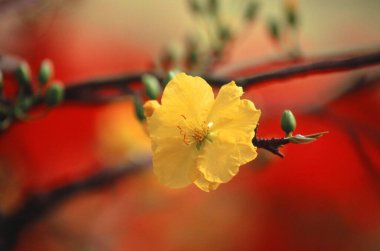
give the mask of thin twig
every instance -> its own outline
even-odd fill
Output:
[[[347,71],[380,64],[380,50],[374,52],[356,56],[347,56],[343,55],[316,62],[300,64],[273,71],[265,72],[249,76],[237,78],[235,82],[239,85],[244,87],[253,86],[276,80],[278,81],[285,80],[292,77],[301,77],[319,74],[323,74],[343,71]],[[158,79],[162,80],[165,78],[160,73],[149,71],[142,71],[144,72],[129,73],[99,78],[76,82],[67,83],[65,90],[65,101],[73,101],[81,103],[101,103],[116,100],[132,93],[131,85],[141,83],[141,79],[144,74],[151,74],[157,77]],[[220,86],[226,84],[234,79],[227,77],[214,76],[206,74],[202,76],[209,84],[216,86]],[[105,94],[100,92],[107,90],[117,91],[113,95]],[[38,97],[36,104],[42,103],[43,97]],[[309,60],[303,59],[307,62]],[[7,101],[2,100],[3,103]]]
[[[257,84],[271,81],[276,80],[283,80],[288,78],[297,76],[297,77],[314,75],[317,74],[338,72],[351,70],[370,66],[380,64],[380,50],[372,53],[357,56],[345,57],[338,59],[332,59],[311,63],[302,64],[293,66],[278,70],[272,71],[267,72],[248,77],[238,78],[236,81],[239,85],[244,86],[252,86]]]
[[[122,178],[143,170],[144,167],[148,167],[151,165],[151,161],[149,157],[141,159],[139,162],[131,163],[122,167],[106,168],[99,172],[82,180],[73,182],[45,193],[40,193],[32,195],[28,198],[20,208],[8,216],[0,215],[0,250],[5,251],[10,250],[16,243],[22,231],[28,226],[39,219],[45,216],[60,204],[69,198],[82,192],[94,190],[111,185],[118,181]]]
[[[293,77],[303,77],[318,74],[322,74],[352,70],[375,65],[380,64],[380,51],[376,51],[368,54],[356,56],[351,56],[347,57],[343,55],[337,58],[340,59],[333,58],[311,63],[299,64],[294,66],[245,77],[238,78],[234,81],[239,85],[245,87],[252,86],[276,80],[284,80]],[[125,92],[122,92],[123,96],[131,90],[127,88],[131,84],[141,82],[141,78],[143,74],[148,73],[153,75],[162,80],[163,76],[154,72],[141,72],[139,73],[135,73],[109,77],[74,83],[69,83],[66,89],[67,99],[73,101],[81,101],[81,97],[85,91],[86,92],[93,90],[100,90],[110,88],[124,88]],[[220,86],[233,80],[231,77],[219,77],[207,75],[202,76],[209,84],[216,86]]]

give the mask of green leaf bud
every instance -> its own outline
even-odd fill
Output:
[[[158,97],[161,93],[161,86],[159,80],[154,76],[150,74],[144,74],[142,77],[142,81],[144,85],[146,94],[149,98],[150,99],[157,99]]]
[[[167,83],[171,81],[178,73],[179,73],[181,72],[177,69],[173,69],[169,71],[168,72],[166,76],[164,82],[166,86],[167,84]]]
[[[224,42],[228,41],[232,36],[232,32],[229,26],[224,24],[220,24],[222,25],[219,25],[218,34],[219,32],[219,38]]]
[[[272,37],[275,41],[279,41],[280,37],[280,28],[278,23],[274,18],[270,18],[267,24],[269,32]]]
[[[54,71],[52,62],[50,60],[46,59],[44,60],[43,60],[40,66],[38,74],[38,79],[40,83],[40,85],[44,85],[52,78],[53,74]]]
[[[203,10],[202,6],[201,5],[198,0],[190,0],[188,1],[190,9],[194,14],[198,14],[202,12]]]
[[[135,111],[135,115],[137,119],[141,122],[145,121],[146,117],[145,119],[143,104],[142,103],[141,97],[137,95],[136,94],[133,98],[134,105]]]
[[[296,11],[293,9],[287,9],[286,12],[286,18],[287,22],[291,27],[296,28],[298,24],[298,17]]]
[[[16,71],[16,78],[20,86],[20,88],[28,94],[30,94],[32,93],[31,80],[31,76],[29,64],[26,62],[21,62]]]
[[[52,107],[56,106],[61,103],[64,98],[64,87],[62,83],[58,82],[54,82],[46,89],[45,96],[45,101],[47,105],[47,106]]]
[[[249,1],[245,9],[244,18],[247,21],[252,21],[256,16],[258,9],[259,6],[257,2],[253,1]]]
[[[208,0],[208,8],[210,13],[214,15],[216,15],[217,11],[218,13],[219,7],[219,0]]]
[[[0,120],[0,130],[4,130],[8,128],[10,125],[12,121],[11,117],[6,117]]]
[[[285,110],[282,115],[281,120],[281,127],[284,132],[285,130],[286,135],[291,135],[291,133],[295,130],[296,126],[296,120],[293,114],[290,110]]]
[[[298,4],[298,0],[286,0],[284,1],[285,5],[285,8],[286,20],[289,25],[294,28],[296,28],[298,24],[298,13],[297,13],[299,2]]]
[[[13,108],[13,114],[16,118],[21,120],[26,118],[27,116],[27,112],[29,109],[33,104],[33,98],[31,97],[23,96],[19,96]]]

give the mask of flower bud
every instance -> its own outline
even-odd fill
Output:
[[[298,22],[297,10],[298,8],[298,0],[285,0],[285,8],[286,20],[289,25],[294,28],[297,26]]]
[[[218,13],[219,7],[219,0],[208,0],[208,4],[209,12],[214,15],[216,15],[217,11]]]
[[[275,19],[272,18],[268,20],[268,24],[267,24],[269,32],[272,37],[275,41],[279,41],[280,37],[280,29],[278,23]]]
[[[246,21],[252,21],[255,17],[257,13],[258,7],[258,6],[257,2],[253,1],[250,1],[247,5],[245,9],[244,17]]]
[[[293,114],[290,110],[285,110],[282,115],[281,120],[281,126],[282,130],[288,135],[292,135],[290,134],[295,130],[296,126],[296,120]]]
[[[224,24],[220,24],[218,29],[219,37],[223,42],[228,41],[232,36],[232,32],[229,26]]]
[[[150,74],[144,74],[142,77],[142,81],[144,85],[146,94],[149,98],[150,99],[157,99],[158,97],[161,93],[161,86],[158,79],[154,76]]]
[[[56,82],[54,83],[52,83],[47,89],[45,93],[45,101],[47,105],[47,106],[52,107],[56,106],[61,103],[64,97],[64,88],[62,84],[63,83]]]
[[[29,64],[26,62],[21,62],[16,71],[16,78],[20,86],[20,88],[28,94],[30,94],[32,93],[31,80],[31,76]]]
[[[0,130],[4,130],[8,128],[10,125],[12,121],[13,120],[9,117],[4,117],[6,118],[2,118],[0,121]]]
[[[21,120],[25,119],[28,115],[27,116],[27,111],[32,107],[33,103],[33,99],[32,97],[24,96],[19,96],[15,103],[14,107],[13,108],[13,116],[20,120]]]
[[[52,78],[53,74],[53,65],[51,61],[47,59],[46,59],[41,63],[38,74],[38,79],[41,85],[44,85]]]
[[[169,71],[168,72],[164,80],[164,84],[166,87],[167,83],[169,83],[179,72],[180,74],[180,71],[176,69],[173,69]]]
[[[203,10],[202,6],[201,5],[198,0],[190,0],[188,1],[190,9],[194,14],[198,14],[202,12]]]
[[[144,110],[140,96],[136,95],[135,95],[133,99],[135,111],[135,115],[137,119],[141,122],[142,122],[146,119],[144,114]]]

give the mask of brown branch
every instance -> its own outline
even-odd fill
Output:
[[[380,51],[375,51],[375,52],[364,54],[365,55],[347,56],[341,55],[341,56],[316,62],[299,64],[281,69],[239,78],[235,79],[235,82],[239,85],[244,87],[253,86],[276,80],[278,81],[287,79],[293,77],[301,77],[319,74],[324,74],[352,70],[380,64]],[[67,100],[80,102],[84,92],[90,93],[95,90],[98,91],[104,89],[115,88],[121,90],[121,95],[130,94],[131,89],[129,88],[130,84],[141,82],[141,78],[143,74],[148,73],[154,75],[160,80],[164,79],[162,75],[154,72],[142,72],[136,73],[115,76],[105,77],[104,78],[68,84],[66,90],[66,96]],[[229,77],[218,77],[204,74],[202,77],[210,84],[216,86],[220,86],[234,80]],[[125,88],[122,90],[119,88]]]
[[[255,137],[252,142],[256,147],[264,149],[282,158],[284,157],[283,153],[280,152],[279,148],[286,144],[290,143],[289,139],[285,138],[270,138],[272,139],[257,138]]]
[[[145,158],[136,163],[131,163],[122,167],[106,168],[99,172],[82,180],[76,181],[73,182],[45,193],[37,193],[30,196],[18,210],[7,216],[0,215],[0,250],[3,251],[10,250],[16,243],[22,231],[29,225],[50,213],[52,210],[71,197],[85,191],[90,191],[106,187],[113,184],[123,178],[142,170],[145,167],[151,166],[151,162],[150,158]]]
[[[380,51],[370,53],[366,54],[357,56],[343,57],[345,56],[339,57],[341,59],[330,59],[317,62],[302,64],[293,66],[278,70],[263,73],[252,76],[245,77],[236,79],[236,81],[239,85],[244,86],[250,86],[258,84],[275,80],[282,80],[297,76],[298,77],[308,76],[318,74],[334,73],[335,72],[347,71],[380,64]]]
[[[363,55],[349,56],[342,55],[316,62],[299,64],[293,66],[244,77],[237,78],[235,81],[238,85],[245,87],[254,86],[276,80],[279,81],[291,78],[309,76],[319,74],[324,74],[352,70],[380,64],[380,50],[375,52],[367,53]],[[143,72],[129,73],[92,79],[83,81],[67,83],[65,91],[65,101],[73,101],[81,103],[101,103],[116,100],[124,97],[133,93],[130,85],[141,83],[141,79],[144,74],[152,74],[162,81],[165,78],[160,73],[148,71]],[[209,84],[216,86],[221,86],[235,79],[228,77],[219,77],[206,74],[202,76]],[[10,66],[7,64],[1,64],[5,57],[3,56],[0,61],[0,68],[5,68]],[[36,98],[36,104],[42,103],[43,97]],[[113,94],[105,94],[101,91],[112,90]],[[303,59],[307,62],[309,60]],[[2,100],[3,103],[7,101]]]

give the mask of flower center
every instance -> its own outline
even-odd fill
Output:
[[[211,138],[209,136],[211,127],[213,126],[213,122],[206,123],[205,120],[201,125],[197,125],[194,123],[192,123],[183,115],[180,116],[183,118],[183,124],[180,126],[179,124],[177,127],[183,139],[183,141],[186,145],[190,145],[194,144],[199,151],[204,141],[206,139],[211,142],[212,142]]]

